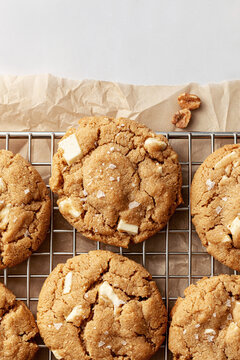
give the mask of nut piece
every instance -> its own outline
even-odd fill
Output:
[[[172,123],[176,125],[177,128],[181,128],[182,129],[187,127],[191,118],[191,111],[187,109],[183,109],[178,111],[173,115],[172,122]]]
[[[125,303],[123,300],[119,299],[117,295],[114,292],[112,288],[107,281],[104,281],[99,288],[99,296],[102,297],[106,297],[113,303],[114,309],[114,314],[115,314],[117,310],[120,305],[124,305]]]
[[[192,110],[196,109],[200,107],[201,102],[200,98],[196,95],[192,94],[185,93],[178,95],[178,102],[181,108],[183,109],[187,109]]]
[[[130,235],[134,235],[138,234],[138,227],[137,225],[129,224],[125,222],[121,219],[119,222],[117,229],[119,231],[126,232],[130,234]]]
[[[74,206],[71,199],[69,198],[67,199],[65,199],[59,202],[59,208],[61,212],[65,212],[70,214],[72,216],[76,218],[80,216],[81,214]]]
[[[58,147],[62,149],[63,149],[63,156],[69,166],[83,156],[82,151],[79,145],[77,138],[75,134],[73,134],[71,135],[59,142]]]
[[[147,138],[144,144],[145,149],[149,152],[154,151],[162,151],[166,149],[167,147],[167,143],[156,138]]]
[[[77,307],[76,305],[68,316],[67,315],[66,321],[69,322],[73,322],[77,320],[79,322],[81,322],[82,318],[82,316],[83,312],[82,307],[81,305],[77,305]]]
[[[67,294],[70,293],[71,289],[72,281],[72,272],[70,272],[66,275],[65,279],[64,284],[63,294]]]

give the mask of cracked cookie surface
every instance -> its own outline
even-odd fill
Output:
[[[29,257],[33,251],[36,251],[45,238],[50,220],[50,200],[46,186],[38,172],[19,154],[14,155],[11,151],[1,150],[0,153],[0,269],[13,266],[23,261]]]
[[[240,144],[226,145],[210,155],[198,169],[194,177],[191,188],[191,202],[192,220],[203,245],[207,248],[207,251],[222,263],[236,270],[240,270]]]
[[[46,345],[50,348],[57,359],[72,360],[124,359],[133,360],[147,360],[156,352],[164,340],[164,335],[166,330],[167,316],[165,307],[158,289],[150,274],[140,265],[125,257],[106,251],[97,250],[71,258],[64,264],[59,264],[48,277],[43,286],[39,298],[37,319],[40,332]]]
[[[169,333],[169,347],[173,354],[173,360],[210,360],[228,360],[236,360],[240,358],[240,276],[236,275],[222,275],[213,277],[200,279],[196,285],[189,286],[185,291],[185,298],[179,298],[176,303],[172,311],[172,320]]]
[[[15,295],[0,282],[0,359],[5,360],[29,360],[33,358],[38,349],[38,347],[34,339],[38,333],[38,329],[33,316],[30,311],[22,301],[17,301]]]
[[[182,177],[177,155],[173,150],[164,136],[154,134],[145,126],[134,121],[123,119],[114,119],[103,117],[88,117],[80,120],[78,129],[69,129],[59,144],[59,148],[53,158],[53,168],[50,182],[51,190],[59,195],[58,204],[60,212],[76,229],[87,237],[97,241],[101,241],[113,245],[127,247],[130,242],[138,243],[153,235],[164,227],[178,205],[182,202],[181,191]]]

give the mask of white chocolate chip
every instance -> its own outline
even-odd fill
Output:
[[[105,343],[104,341],[99,341],[98,346],[99,348],[103,346]]]
[[[215,182],[210,180],[211,179],[207,179],[206,183],[207,187],[208,192],[209,191],[213,189],[215,185]]]
[[[113,303],[114,309],[114,314],[115,314],[117,310],[120,305],[124,305],[125,303],[123,300],[119,299],[117,295],[114,293],[113,289],[106,280],[100,285],[99,290],[99,296],[102,297],[107,297]]]
[[[76,218],[80,216],[81,214],[81,212],[77,210],[74,206],[71,198],[67,198],[59,202],[59,210],[64,213],[65,212]]]
[[[130,208],[128,209],[132,209],[137,207],[141,204],[140,203],[136,201],[131,201],[133,202],[130,202],[128,207]]]
[[[167,147],[167,143],[156,138],[149,138],[145,141],[144,146],[145,148],[148,152],[153,151],[162,151],[166,149]]]
[[[220,214],[221,210],[222,212],[222,207],[218,206],[216,209],[216,213],[219,214]]]
[[[121,219],[120,219],[117,229],[119,231],[126,232],[130,234],[130,235],[134,235],[138,234],[138,227],[137,225],[129,224],[125,222]]]
[[[63,149],[63,156],[67,163],[70,165],[79,159],[82,158],[83,154],[78,142],[78,140],[75,134],[71,134],[71,135],[61,141],[60,141],[58,145],[60,149]]]
[[[9,204],[7,204],[6,207],[2,208],[2,210],[0,212],[0,230],[4,230],[6,227],[9,221],[9,217],[10,209],[11,205]]]
[[[116,165],[114,164],[109,164],[108,168],[113,170],[114,169],[116,168]]]
[[[100,198],[105,197],[105,193],[103,191],[99,190],[98,189],[97,196],[96,194],[97,198]]]
[[[226,155],[220,160],[215,164],[214,168],[217,169],[224,167],[225,167],[229,164],[233,162],[233,160],[237,158],[238,156],[236,152],[234,151]]]
[[[66,321],[69,322],[74,322],[76,320],[80,320],[82,318],[83,312],[82,307],[81,305],[77,305],[77,307],[76,305],[68,316],[67,315]]]
[[[204,333],[207,334],[211,334],[215,335],[216,333],[214,329],[205,329]]]
[[[7,187],[5,182],[4,181],[2,177],[0,177],[0,192],[2,192],[6,191]]]
[[[72,272],[70,272],[66,275],[65,279],[64,284],[63,294],[66,294],[70,293],[71,289],[72,281],[72,274],[73,276]]]
[[[63,356],[61,356],[59,351],[57,350],[52,350],[52,352],[56,359],[59,360],[63,359]]]
[[[55,323],[53,324],[57,331],[58,330],[62,327],[62,325],[64,324],[60,323]]]

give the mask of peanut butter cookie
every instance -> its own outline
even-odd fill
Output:
[[[219,149],[209,156],[198,169],[195,175],[192,183],[191,192],[192,219],[202,243],[207,249],[207,251],[222,263],[236,270],[240,270],[240,144],[234,145],[227,145]]]
[[[147,360],[156,352],[164,340],[164,335],[166,330],[167,318],[166,310],[156,285],[151,276],[142,266],[127,258],[107,251],[99,250],[80,255],[68,260],[66,264],[59,264],[48,277],[43,286],[39,298],[37,319],[40,332],[46,345],[51,349],[56,359],[73,360],[101,359],[110,360],[114,359]]]
[[[154,134],[145,126],[134,121],[123,119],[114,119],[103,117],[88,117],[80,120],[78,129],[70,129],[60,141],[58,150],[53,159],[53,169],[50,184],[52,191],[59,195],[58,204],[60,212],[77,230],[89,238],[113,245],[127,247],[130,242],[139,243],[157,232],[164,227],[176,208],[182,201],[181,192],[182,177],[177,155],[173,150],[164,136]]]
[[[33,251],[37,249],[45,238],[50,220],[50,201],[46,187],[38,172],[19,154],[14,155],[11,151],[0,150],[0,269],[13,266],[23,261],[29,257]]]
[[[38,329],[33,316],[30,311],[22,301],[17,301],[14,294],[1,283],[0,284],[0,360],[29,360],[33,358],[38,349],[38,347],[34,339],[38,333]]]
[[[204,278],[195,285],[189,286],[185,291],[185,298],[179,298],[176,303],[172,311],[172,320],[169,335],[169,347],[173,354],[173,360],[210,360],[227,360],[236,360],[240,358],[240,276],[221,275],[210,278]]]

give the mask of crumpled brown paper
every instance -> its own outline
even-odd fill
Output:
[[[144,123],[156,131],[174,131],[175,127],[170,121],[174,112],[178,110],[177,97],[179,93],[186,92],[196,93],[201,98],[202,102],[201,108],[193,113],[193,117],[187,131],[235,131],[239,129],[240,105],[240,80],[230,81],[217,84],[200,85],[195,83],[175,86],[140,86],[115,83],[106,81],[86,80],[79,81],[60,78],[48,75],[24,76],[0,76],[0,129],[22,131],[65,131],[68,126],[74,125],[81,116],[92,115],[104,115],[116,117],[127,117]]]
[[[186,131],[235,131],[239,130],[240,104],[240,81],[232,81],[215,84],[201,85],[194,83],[175,86],[138,86],[101,81],[89,80],[78,81],[59,78],[51,75],[38,75],[34,76],[0,76],[0,131],[64,131],[71,126],[76,126],[80,117],[88,115],[104,115],[114,117],[125,117],[142,122],[154,130],[166,132],[179,131],[171,122],[172,115],[178,110],[177,96],[183,92],[190,92],[198,95],[202,101],[201,108],[193,112],[193,117]],[[184,288],[188,286],[188,210],[175,212],[169,224],[169,250],[170,254],[168,260],[169,286],[170,308],[174,303],[174,298],[183,295]],[[152,274],[157,276],[156,281],[164,298],[166,285],[164,277],[166,273],[165,238],[165,233],[163,232],[146,241],[146,252],[145,265]],[[37,298],[44,280],[35,276],[40,274],[49,275],[49,255],[33,255],[30,259],[30,273],[35,275],[30,282],[30,308],[36,315]],[[211,264],[209,256],[202,247],[197,235],[193,232],[192,249],[192,268],[193,282],[198,277],[211,274]],[[71,257],[73,250],[71,233],[53,233],[53,267]],[[8,270],[12,277],[8,279],[8,285],[19,298],[26,298],[26,278],[15,278],[14,275],[27,274],[26,262]],[[192,148],[193,161],[203,161],[211,151],[211,145],[209,140],[194,140]],[[43,139],[40,147],[39,142],[32,146],[32,161],[50,161],[50,142]],[[76,252],[88,251],[97,248],[95,243],[77,234],[76,239]],[[188,162],[188,142],[183,140],[171,143],[179,155],[180,161]],[[63,229],[72,230],[71,226],[55,210],[54,215],[54,229]],[[129,257],[143,264],[142,244],[131,246],[126,252],[134,252]],[[26,158],[28,149],[27,141],[19,143],[11,142],[10,150],[21,153]],[[215,261],[214,266],[214,273],[229,272],[229,269]],[[40,349],[36,359],[48,360],[48,349]],[[188,184],[188,165],[182,165],[183,184]],[[47,239],[37,252],[49,254],[49,242]],[[183,207],[188,208],[188,188],[183,188],[184,203]],[[41,174],[48,183],[49,168],[41,169]],[[164,359],[164,349],[161,349],[153,359]],[[115,251],[118,249],[101,244],[101,248]],[[223,140],[216,142],[217,147],[223,145]],[[193,172],[197,169],[193,167]]]

